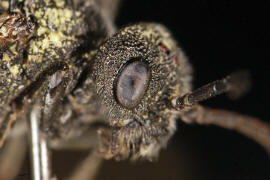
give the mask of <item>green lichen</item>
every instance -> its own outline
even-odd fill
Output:
[[[78,58],[89,61],[94,54],[95,49],[90,49],[86,52],[78,55],[80,57],[72,56],[72,53],[83,44],[91,43],[91,40],[94,42],[100,43],[102,38],[106,37],[106,31],[103,29],[98,29],[104,27],[102,20],[92,3],[84,8],[89,12],[95,12],[91,16],[91,20],[87,21],[86,14],[67,4],[65,0],[49,0],[33,2],[26,0],[23,7],[26,18],[32,16],[35,22],[36,26],[35,32],[32,38],[26,42],[27,44],[23,50],[19,48],[23,45],[17,40],[13,43],[5,50],[0,55],[0,85],[2,93],[0,95],[0,104],[5,104],[9,103],[25,89],[37,78],[38,74],[54,65],[54,64],[65,63],[66,67],[70,69],[75,75],[79,68],[74,63]],[[2,0],[0,4],[1,9],[7,10],[9,4],[7,0]],[[91,31],[94,35],[92,39],[89,33]],[[8,31],[4,29],[1,29],[1,33]],[[96,26],[96,24],[101,24],[100,27]],[[97,36],[94,34],[101,34],[101,36]],[[85,41],[89,39],[90,41]]]

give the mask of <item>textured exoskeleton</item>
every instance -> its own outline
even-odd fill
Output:
[[[107,159],[112,158],[119,160],[144,158],[150,160],[157,157],[161,148],[165,147],[168,141],[176,130],[176,120],[180,119],[187,123],[214,124],[230,129],[235,129],[241,133],[253,139],[270,151],[270,143],[268,139],[270,135],[270,126],[257,119],[222,110],[212,110],[198,105],[199,102],[222,93],[229,93],[236,98],[241,95],[250,87],[246,72],[238,72],[194,90],[192,88],[192,68],[187,58],[170,33],[163,25],[152,23],[139,23],[127,26],[117,31],[113,22],[117,9],[119,1],[79,0],[31,0],[11,1],[3,0],[0,4],[0,78],[0,146],[4,147],[0,157],[0,176],[10,179],[14,178],[17,173],[26,148],[19,153],[14,151],[14,144],[23,147],[29,144],[32,158],[33,178],[38,179],[51,179],[49,149],[93,149],[99,156]],[[30,143],[23,143],[15,140],[25,136],[28,129]],[[94,169],[98,167],[98,160],[93,161],[86,158],[85,163],[95,162],[90,167]],[[2,169],[13,167],[13,172],[8,175]],[[73,179],[82,179],[79,168]],[[11,156],[16,157],[20,162],[8,161]],[[262,128],[261,134],[256,132],[256,128]],[[1,162],[8,162],[2,164],[5,168],[1,168]],[[244,121],[246,126],[241,126]],[[10,128],[15,124],[14,129]]]

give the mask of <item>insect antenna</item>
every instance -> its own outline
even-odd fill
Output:
[[[197,89],[190,93],[175,98],[171,100],[172,107],[180,112],[182,120],[187,123],[196,123],[202,125],[213,125],[221,127],[227,129],[234,130],[252,139],[263,146],[270,155],[270,143],[269,139],[270,135],[270,125],[257,118],[249,116],[239,114],[234,112],[223,110],[207,108],[196,104],[201,101],[205,100],[223,93],[228,93],[229,96],[233,98],[237,98],[241,96],[246,93],[250,86],[250,74],[246,71],[239,71],[232,74],[220,80],[215,81],[205,85]]]
[[[247,92],[250,87],[250,75],[248,71],[239,71],[235,72],[220,80],[215,81],[205,85],[197,89],[190,93],[188,93],[182,96],[176,97],[172,99],[171,103],[174,109],[180,110],[185,108],[186,107],[190,107],[196,104],[197,103],[213,97],[224,93],[228,93],[229,97],[233,98],[234,99],[239,97],[243,95]]]

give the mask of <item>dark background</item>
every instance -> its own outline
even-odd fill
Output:
[[[170,1],[124,0],[117,18],[117,23],[119,27],[132,23],[144,21],[161,23],[167,26],[172,32],[179,43],[186,53],[194,67],[194,87],[198,87],[209,82],[223,77],[236,70],[247,69],[251,72],[253,81],[251,91],[244,97],[236,101],[232,101],[223,95],[207,101],[202,104],[216,108],[226,109],[257,117],[270,123],[269,94],[270,90],[269,85],[270,56],[269,33],[268,25],[270,16],[268,4],[263,4],[231,1],[208,1],[204,0],[196,1]],[[225,180],[270,180],[270,159],[261,147],[247,138],[237,133],[212,126],[208,127],[193,125],[189,125],[179,122],[177,133],[170,142],[167,149],[162,151],[158,162],[154,163],[141,162],[137,163],[116,163],[112,161],[106,162],[98,175],[98,179],[161,179],[210,180],[214,179]]]

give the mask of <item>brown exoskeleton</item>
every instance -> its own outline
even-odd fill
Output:
[[[222,110],[213,110],[199,106],[198,102],[225,92],[237,97],[244,93],[248,89],[249,83],[244,72],[237,72],[221,80],[211,83],[196,90],[192,90],[192,67],[184,54],[168,31],[164,26],[153,23],[141,23],[125,27],[116,32],[112,20],[114,9],[100,1],[87,1],[79,0],[69,1],[59,0],[35,1],[25,0],[19,9],[11,0],[12,7],[2,15],[1,27],[7,32],[20,32],[17,38],[7,35],[1,38],[0,85],[0,141],[2,142],[7,138],[7,146],[0,158],[7,163],[3,164],[3,169],[21,163],[6,160],[9,156],[17,156],[21,157],[24,153],[13,152],[14,144],[19,146],[16,140],[25,133],[25,129],[29,130],[33,172],[33,179],[51,179],[49,149],[71,149],[92,148],[99,152],[99,156],[107,158],[122,159],[155,158],[176,130],[176,118],[188,123],[195,122],[203,124],[214,124],[230,129],[234,129],[250,137],[265,147],[268,152],[270,144],[268,138],[270,134],[270,127],[254,118]],[[13,31],[18,26],[10,18],[22,17],[26,21],[21,31]],[[12,178],[17,172],[16,167],[13,173],[6,175],[4,171],[0,171],[2,177],[6,179]],[[83,179],[79,169],[72,179]],[[90,167],[94,169],[97,163],[87,159],[85,163],[92,163]],[[11,125],[15,122],[20,126],[15,126],[13,132],[9,133]],[[3,1],[1,5],[5,10],[5,3],[9,1]],[[25,143],[20,142],[20,146],[25,148]],[[26,129],[23,121],[29,124]],[[260,133],[255,132],[257,128],[261,129]],[[34,24],[27,27],[25,24]]]

